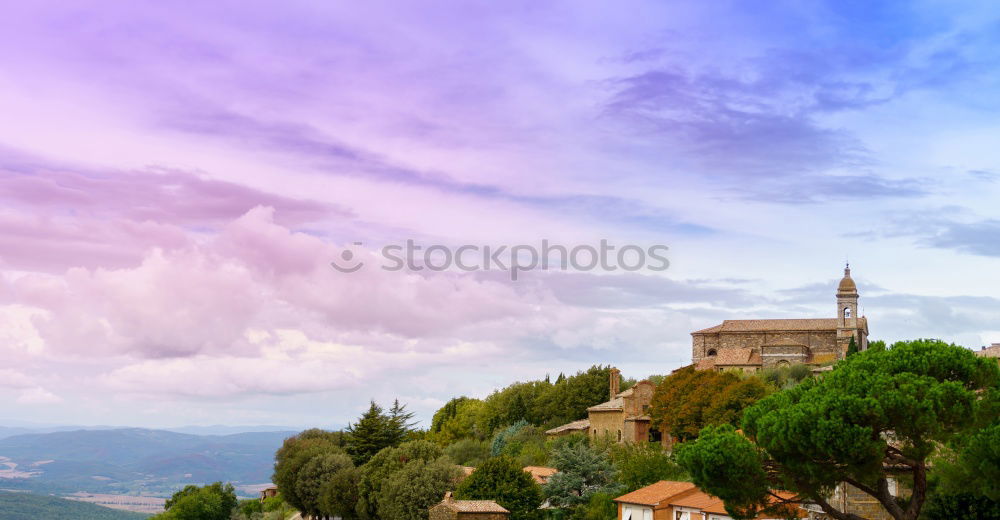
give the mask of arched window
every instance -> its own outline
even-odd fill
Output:
[[[717,351],[714,349],[709,349],[707,353],[707,356],[715,356],[717,355]]]
[[[851,308],[849,307],[845,307],[844,312],[844,317],[847,318],[851,318]]]

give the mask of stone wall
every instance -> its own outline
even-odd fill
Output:
[[[598,438],[606,435],[613,440],[617,440],[620,431],[624,435],[624,416],[622,412],[616,410],[614,411],[593,411],[589,412],[591,428],[589,433],[592,438],[596,437]]]

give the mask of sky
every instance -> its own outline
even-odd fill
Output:
[[[402,400],[426,426],[433,411],[455,395],[482,397],[510,383],[612,364],[634,379],[668,372],[690,362],[690,332],[730,319],[835,317],[835,287],[849,259],[873,339],[943,338],[975,349],[1000,340],[1000,10],[994,2],[702,2],[478,1],[446,2],[131,2],[62,0],[12,3],[0,18],[0,422],[161,427],[220,424],[343,427],[374,401]],[[384,270],[377,264],[382,247],[407,242],[448,246],[524,244],[596,245],[603,239],[616,245],[667,246],[667,270],[531,270],[514,281],[503,270]],[[350,274],[332,268],[346,253],[364,267]]]

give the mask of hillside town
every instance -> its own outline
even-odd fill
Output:
[[[729,320],[691,333],[691,363],[665,376],[637,381],[624,378],[616,367],[598,368],[550,383],[518,383],[482,401],[460,397],[438,411],[428,432],[402,431],[409,415],[397,402],[386,415],[373,402],[371,411],[343,433],[303,432],[278,451],[274,486],[261,492],[260,505],[287,500],[310,518],[426,518],[430,520],[585,519],[649,520],[836,519],[902,520],[919,518],[932,456],[945,445],[924,452],[922,462],[909,459],[921,432],[910,432],[889,413],[880,436],[867,440],[881,445],[883,463],[856,474],[825,458],[852,455],[828,450],[829,446],[804,438],[802,451],[779,456],[776,448],[772,467],[793,463],[796,457],[818,457],[808,469],[793,469],[785,478],[769,470],[759,474],[763,480],[743,480],[753,468],[727,467],[723,441],[768,449],[771,424],[754,422],[757,411],[780,405],[783,396],[806,390],[795,399],[819,399],[814,407],[836,392],[871,392],[870,387],[842,387],[839,377],[875,377],[870,363],[915,364],[894,377],[923,377],[925,356],[956,356],[972,370],[981,372],[997,384],[1000,344],[973,351],[932,341],[905,342],[890,346],[869,339],[869,319],[858,313],[859,292],[848,265],[834,291],[836,318]],[[565,410],[557,409],[548,416],[530,414],[529,394],[542,387],[537,403],[547,402],[546,391],[573,386],[587,377],[592,388],[606,388],[605,401],[578,404],[572,421],[542,430]],[[402,442],[377,451],[368,446],[352,447],[351,436],[369,435],[380,417]],[[302,490],[321,457],[329,457],[328,483]],[[283,473],[296,464],[286,450],[318,450],[293,479]],[[803,427],[825,428],[820,421],[844,411],[834,408],[814,418],[801,418]],[[829,433],[839,435],[864,424],[844,421]],[[388,487],[405,483],[414,486],[393,493]],[[945,506],[931,500],[924,512]],[[438,473],[424,487],[414,483]],[[393,467],[403,481],[385,475]],[[875,392],[876,399],[891,399],[889,393]],[[982,403],[983,393],[966,396]],[[326,444],[329,455],[314,446]],[[410,502],[421,495],[424,505]],[[741,498],[757,492],[753,501]]]

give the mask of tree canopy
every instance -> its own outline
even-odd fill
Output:
[[[203,487],[190,485],[175,493],[165,504],[165,512],[153,517],[159,520],[228,520],[238,503],[234,488],[231,484],[223,484],[219,481]]]
[[[736,372],[700,371],[688,366],[666,377],[654,392],[650,414],[653,421],[662,432],[682,441],[696,437],[701,429],[709,425],[738,423],[744,408],[775,391],[756,376],[742,379]]]
[[[844,481],[874,498],[897,520],[916,520],[927,497],[928,459],[939,447],[962,438],[990,439],[988,423],[996,420],[999,373],[995,360],[979,358],[967,349],[931,339],[896,343],[886,350],[866,350],[838,363],[836,369],[819,379],[812,379],[763,399],[744,411],[741,434],[729,425],[705,428],[697,440],[678,447],[678,462],[690,472],[696,485],[724,500],[727,508],[735,517],[750,518],[773,503],[768,488],[789,490],[821,507],[829,515],[840,520],[862,520],[857,516],[838,509],[828,500],[835,486]],[[902,504],[890,494],[890,479],[906,479],[913,492]]]
[[[487,460],[459,485],[455,493],[456,499],[493,500],[511,512],[511,520],[532,520],[538,518],[538,508],[542,502],[542,491],[531,475],[523,470],[522,466],[510,457],[500,456]]]

